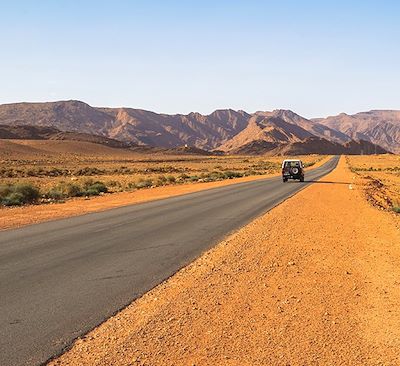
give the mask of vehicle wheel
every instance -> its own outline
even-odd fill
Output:
[[[283,183],[287,182],[287,179],[285,178],[283,178]]]

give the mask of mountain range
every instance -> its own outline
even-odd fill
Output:
[[[271,112],[259,111],[251,114],[240,110],[225,109],[217,110],[208,115],[193,112],[186,115],[180,114],[171,115],[130,108],[106,108],[92,107],[82,101],[66,101],[39,103],[17,103],[0,105],[0,124],[3,129],[3,134],[0,128],[0,139],[7,128],[14,128],[13,138],[18,137],[17,126],[28,126],[54,129],[50,135],[65,139],[71,137],[89,139],[88,135],[94,135],[107,139],[100,142],[107,144],[122,144],[174,148],[187,145],[202,150],[241,154],[277,154],[320,153],[334,154],[349,153],[382,153],[388,151],[396,153],[400,152],[400,111],[372,111],[350,115],[342,114],[327,118],[307,119],[289,110],[275,110]],[[26,128],[24,136],[20,127],[21,138],[26,138]]]

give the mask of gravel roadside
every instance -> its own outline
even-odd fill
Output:
[[[53,365],[328,365],[400,365],[400,332],[400,236],[397,218],[373,208],[364,200],[361,192],[356,185],[349,186],[353,178],[342,157],[336,170],[229,237],[224,241],[81,339],[77,340],[70,351],[49,363]]]

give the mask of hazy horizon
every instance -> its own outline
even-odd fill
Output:
[[[332,1],[323,3],[314,1],[276,3],[267,1],[203,1],[196,4],[177,1],[87,1],[83,2],[45,0],[35,3],[26,0],[3,3],[0,26],[0,43],[5,54],[0,60],[0,78],[3,86],[0,91],[0,104],[23,102],[42,102],[64,100],[80,100],[93,106],[138,108],[166,114],[185,114],[192,112],[208,114],[217,109],[243,110],[250,113],[260,110],[289,109],[307,118],[324,117],[341,113],[353,114],[358,112],[381,109],[399,110],[400,51],[397,45],[400,34],[398,19],[400,4],[394,1]]]

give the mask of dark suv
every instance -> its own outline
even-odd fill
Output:
[[[304,182],[304,165],[301,160],[284,160],[282,164],[282,176],[283,182],[287,182],[289,178],[290,179],[297,179],[301,181],[299,182]]]

